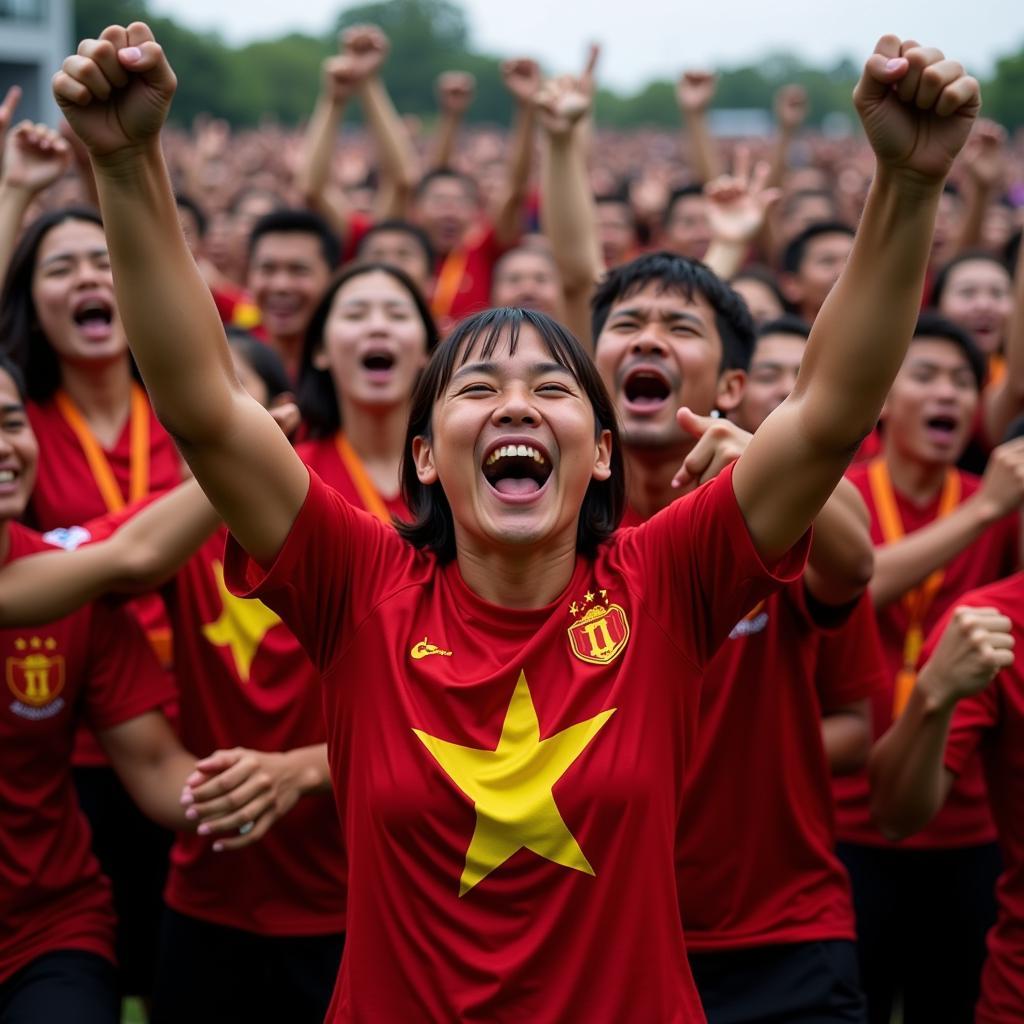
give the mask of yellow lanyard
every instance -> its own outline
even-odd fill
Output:
[[[438,322],[443,322],[449,316],[463,280],[468,259],[468,252],[464,245],[460,245],[449,253],[443,262],[436,281],[431,306],[432,313]]]
[[[68,395],[61,389],[53,395],[56,407],[76,437],[82,449],[94,480],[109,513],[122,511],[128,503],[134,503],[147,496],[149,489],[150,438],[149,433],[149,406],[145,392],[138,384],[132,383],[129,430],[130,436],[130,477],[128,502],[124,498],[106,454],[80,411]]]
[[[336,446],[339,456],[353,483],[365,510],[387,525],[392,525],[392,517],[386,505],[369,476],[360,458],[348,442],[343,433],[339,431],[336,437]]]
[[[903,664],[896,676],[893,709],[894,716],[898,716],[903,710],[916,681],[918,663],[924,639],[924,620],[945,578],[945,567],[940,567],[932,572],[921,584],[905,593],[902,600],[909,617],[903,648]],[[884,540],[888,544],[898,541],[906,536],[888,469],[883,458],[870,462],[867,472],[869,483]],[[935,520],[945,518],[958,506],[961,496],[960,475],[951,467],[946,474]]]

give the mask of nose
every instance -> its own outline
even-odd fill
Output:
[[[537,426],[540,422],[540,416],[531,399],[530,393],[525,386],[517,384],[507,389],[503,394],[501,399],[497,404],[492,414],[492,421],[496,426],[509,427],[520,425],[529,426]]]
[[[667,356],[668,348],[655,326],[648,324],[643,329],[633,340],[630,347],[631,354],[638,355],[648,355]]]

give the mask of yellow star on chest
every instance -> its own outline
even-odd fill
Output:
[[[551,790],[616,710],[608,709],[588,720],[574,725],[541,740],[538,718],[525,675],[521,672],[505,717],[497,747],[491,750],[462,746],[413,729],[418,738],[461,791],[475,803],[476,822],[460,882],[460,898],[522,848],[562,866],[593,875],[593,870],[577,841],[563,821]]]
[[[203,636],[213,645],[230,649],[239,679],[248,683],[253,658],[267,632],[282,620],[259,600],[238,598],[226,587],[222,562],[215,560],[212,565],[222,604],[222,612],[217,620],[202,627]]]

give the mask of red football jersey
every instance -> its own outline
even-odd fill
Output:
[[[946,611],[966,592],[1012,573],[1017,569],[1019,517],[1014,513],[993,525],[947,565],[941,586],[927,612],[922,626],[927,636]],[[988,804],[980,760],[976,758],[961,773],[945,806],[928,828],[898,845],[907,848],[929,849],[978,845],[995,840],[995,830]],[[903,649],[910,618],[902,599],[876,610],[887,670],[887,687],[876,695],[873,709],[876,736],[885,733],[892,721],[895,677],[903,665]],[[869,786],[866,772],[834,780],[839,838],[845,841],[874,846],[892,846],[869,817]],[[906,535],[933,523],[938,513],[939,498],[925,508],[917,507],[893,489]],[[870,509],[872,540],[877,548],[885,543],[865,464],[851,469],[849,479],[857,486]],[[959,471],[961,503],[977,491],[981,479]]]
[[[460,320],[490,307],[493,270],[501,255],[511,247],[498,244],[493,224],[485,222],[473,229],[462,244],[446,256],[438,259],[435,268],[435,283],[431,307],[443,336]]]
[[[955,711],[945,756],[946,767],[958,776],[981,752],[992,811],[997,825],[1004,866],[997,888],[998,912],[997,923],[988,935],[988,955],[982,977],[982,993],[976,1012],[976,1024],[1015,1024],[1024,1019],[1024,678],[1019,651],[1024,650],[1024,574],[1019,574],[960,597],[956,604],[995,607],[1011,619],[1018,655],[1014,664],[1000,671],[983,692],[960,702]],[[940,636],[941,625],[932,635],[925,657]]]
[[[30,402],[26,411],[45,457],[39,459],[37,477],[29,508],[29,519],[36,528],[45,532],[108,514],[114,510],[108,507],[78,438],[54,400],[41,404]],[[160,493],[177,485],[182,479],[180,458],[172,440],[149,407],[148,429],[149,449],[147,494]],[[164,607],[156,596],[146,596],[131,601],[126,606],[142,625],[164,665],[170,661],[170,630]],[[124,501],[129,503],[138,497],[131,494],[131,426],[129,418],[114,448],[103,452]],[[94,738],[83,728],[76,742],[75,765],[103,765],[106,760]],[[165,711],[173,720],[176,714],[172,703]]]
[[[636,529],[619,531],[592,560],[580,558],[564,595],[544,609],[515,610],[492,606],[470,591],[457,568],[411,547],[393,530],[348,504],[312,474],[308,497],[278,558],[266,574],[229,540],[226,571],[233,590],[257,594],[291,626],[322,673],[332,774],[350,861],[347,947],[328,1020],[646,1021],[699,1022],[705,1019],[688,968],[679,913],[673,850],[686,764],[696,728],[702,668],[743,612],[803,566],[806,542],[768,570],[753,547],[726,470],[719,478]]]
[[[866,595],[826,630],[819,628],[807,606],[802,579],[755,606],[737,625],[705,670],[700,706],[700,723],[684,796],[685,814],[679,831],[677,858],[682,918],[689,950],[711,952],[782,943],[855,938],[855,923],[847,874],[834,853],[835,831],[829,767],[821,736],[821,714],[867,698],[884,684],[884,668],[873,610]]]
[[[76,725],[83,719],[93,730],[107,729],[159,707],[172,693],[139,627],[126,612],[95,603],[42,628],[0,630],[0,655],[4,660],[5,699],[0,710],[0,983],[44,953],[65,949],[86,950],[113,960],[114,917],[108,885],[92,852],[89,827],[79,807],[71,776],[71,756]],[[38,534],[12,522],[7,526],[11,542],[7,562],[50,548]]]

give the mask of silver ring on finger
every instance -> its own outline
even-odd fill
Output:
[[[239,836],[245,836],[252,832],[255,827],[255,821],[249,821],[239,827],[238,832]]]

